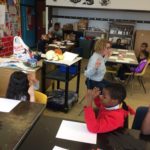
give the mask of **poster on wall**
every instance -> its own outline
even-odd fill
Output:
[[[94,9],[92,8],[99,9],[111,9],[128,10],[144,10],[149,11],[150,9],[150,1],[148,0],[144,0],[138,1],[138,3],[137,4],[137,0],[123,0],[125,1],[119,0],[46,0],[46,5],[53,6],[68,7],[85,8],[90,8]],[[135,6],[136,3],[136,8]]]
[[[0,5],[0,38],[4,36],[5,20],[5,5]]]
[[[4,36],[8,36],[13,35],[11,36],[20,35],[21,31],[21,24],[20,15],[20,11],[19,0],[8,0],[7,3],[6,11],[5,16],[5,23],[4,32]]]

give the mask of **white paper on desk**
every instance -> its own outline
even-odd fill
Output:
[[[58,48],[59,46],[55,44],[49,44],[49,46]]]
[[[51,150],[68,150],[57,146],[53,146],[55,147]]]
[[[64,139],[74,141],[86,143],[95,144],[97,143],[97,134],[92,133],[91,134],[88,130],[85,123],[73,122],[75,121],[69,121],[63,120],[57,133],[56,138]]]
[[[116,56],[110,56],[109,59],[115,59],[115,60],[119,58]]]
[[[124,58],[125,61],[130,61],[128,62],[133,61],[135,60],[131,58]]]
[[[21,101],[16,100],[12,100],[8,99],[0,98],[0,112],[4,112],[8,113],[9,112],[18,105]]]
[[[118,51],[114,51],[111,53],[115,54],[119,54],[119,52]]]
[[[131,61],[127,60],[116,60],[116,62],[125,63],[129,63]]]
[[[73,53],[69,52],[66,52],[62,55],[64,56],[64,60],[67,61],[72,61],[79,56],[78,55],[78,54]]]
[[[135,53],[133,52],[128,52],[125,54],[130,55],[135,55]]]
[[[129,50],[123,49],[118,49],[119,52],[127,52]]]

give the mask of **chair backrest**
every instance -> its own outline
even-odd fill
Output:
[[[47,104],[47,96],[44,94],[38,91],[35,91],[34,95],[35,93],[35,102],[43,104]]]
[[[149,64],[150,64],[150,60],[149,58],[144,68],[141,73],[136,73],[142,76],[144,75],[146,71]]]
[[[141,130],[142,123],[148,111],[148,107],[138,107],[136,111],[136,114],[132,125],[132,129]]]

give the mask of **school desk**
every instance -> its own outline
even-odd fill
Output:
[[[62,121],[62,119],[58,118],[54,118],[45,116],[41,116],[30,132],[22,143],[18,149],[21,150],[31,150],[29,149],[36,150],[52,150],[55,145],[60,147],[69,149],[70,150],[93,150],[91,149],[98,150],[95,148],[100,148],[104,150],[149,150],[150,148],[150,136],[141,136],[139,131],[133,130],[123,130],[121,129],[110,133],[102,134],[98,134],[97,139],[97,143],[96,145],[83,143],[72,141],[65,140],[56,138],[56,135]],[[86,137],[84,138],[89,138],[87,137]]]

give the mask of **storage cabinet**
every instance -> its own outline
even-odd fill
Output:
[[[121,39],[121,45],[125,47],[127,49],[133,49],[134,39],[134,23],[122,23],[116,22],[112,22],[110,23],[109,34],[109,40],[113,42],[111,43],[116,43],[117,39]]]

